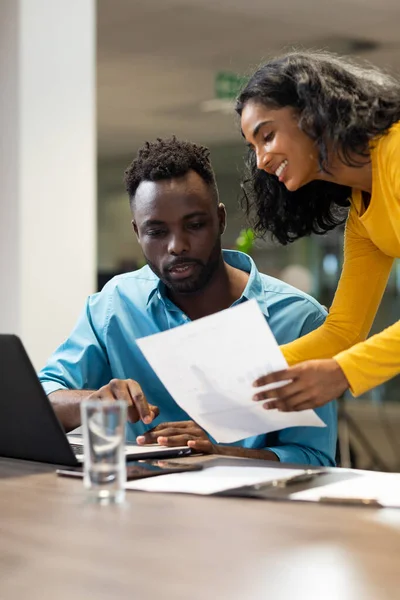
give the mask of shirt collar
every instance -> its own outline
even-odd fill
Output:
[[[258,302],[263,313],[268,317],[269,313],[267,303],[265,298],[263,281],[257,268],[250,256],[242,252],[233,250],[223,250],[223,257],[226,263],[233,267],[249,273],[249,278],[245,288],[241,296],[233,305],[255,298]],[[169,310],[179,310],[169,299],[166,293],[166,286],[159,278],[155,278],[153,288],[148,295],[147,306],[157,297]]]
[[[223,250],[223,255],[225,262],[231,266],[246,272],[249,273],[249,278],[245,288],[240,298],[234,303],[235,305],[251,299],[256,299],[263,313],[268,316],[269,312],[265,294],[264,284],[261,276],[254,262],[250,256],[242,252],[233,250]]]
[[[155,277],[154,282],[154,286],[151,290],[148,296],[147,303],[148,307],[152,302],[157,300],[163,303],[168,310],[173,311],[178,311],[180,312],[178,308],[174,305],[168,297],[166,291],[166,287],[164,283],[157,277]]]

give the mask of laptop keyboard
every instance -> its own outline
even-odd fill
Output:
[[[83,453],[83,445],[77,444],[70,444],[71,448],[75,455],[82,455]]]

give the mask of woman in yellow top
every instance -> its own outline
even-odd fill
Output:
[[[290,369],[261,378],[253,384],[257,387],[276,381],[291,380],[288,384],[269,392],[255,391],[254,400],[277,399],[264,404],[265,408],[277,408],[286,411],[318,407],[335,398],[349,388],[356,396],[400,373],[400,321],[366,340],[385,289],[394,258],[400,257],[400,83],[371,67],[363,68],[329,53],[293,52],[272,60],[256,71],[238,98],[236,109],[241,119],[242,132],[249,146],[248,178],[243,185],[248,210],[257,234],[269,232],[283,245],[312,233],[323,234],[343,221],[343,207],[350,206],[346,224],[343,269],[333,303],[325,323],[312,333],[282,347]]]

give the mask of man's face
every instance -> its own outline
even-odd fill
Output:
[[[218,205],[211,189],[195,171],[189,171],[185,176],[156,182],[144,181],[138,187],[133,202],[133,219],[132,223],[148,265],[172,292],[179,294],[195,293],[203,289],[211,279],[221,261],[221,238],[225,225],[225,209],[222,204]]]

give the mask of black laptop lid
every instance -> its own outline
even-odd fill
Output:
[[[65,465],[74,465],[78,464],[61,425],[39,381],[27,354],[20,340],[16,335],[0,335],[0,456]]]

